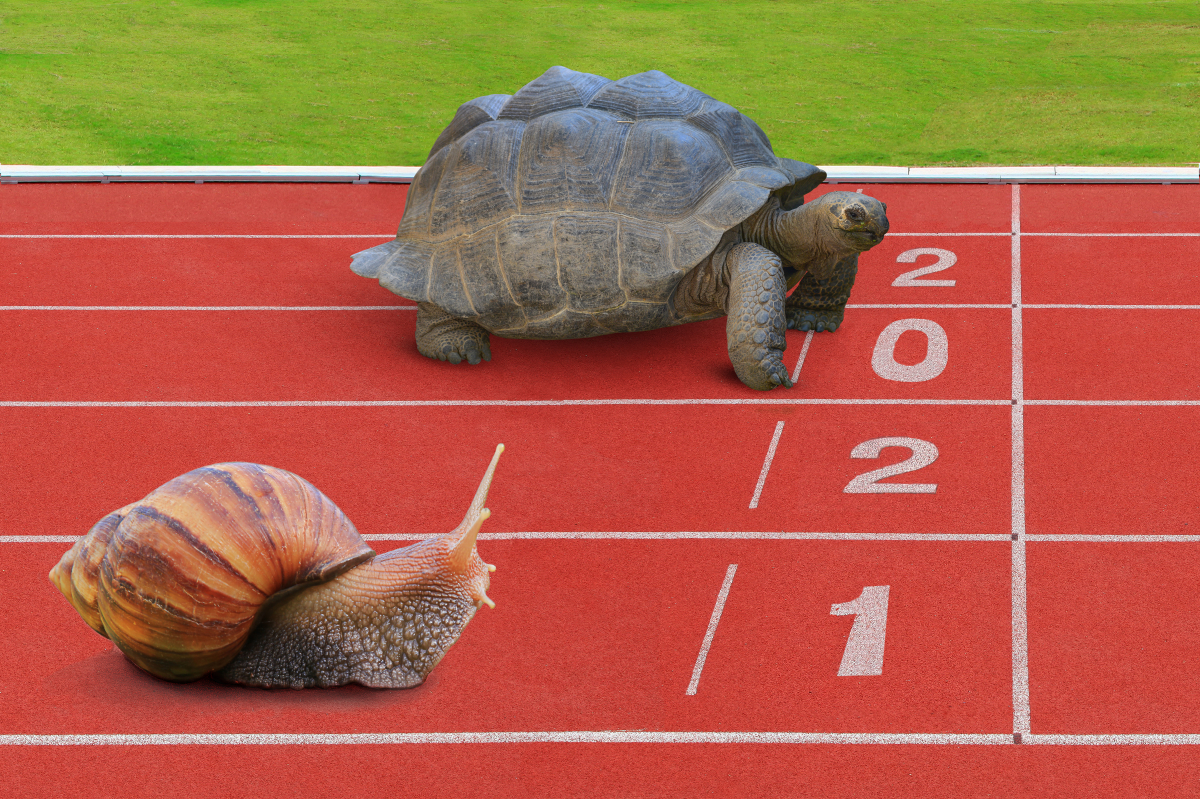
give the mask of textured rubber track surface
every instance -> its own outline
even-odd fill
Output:
[[[844,326],[833,334],[789,334],[784,360],[797,387],[756,393],[739,384],[724,352],[724,321],[560,343],[493,340],[491,363],[453,366],[419,357],[413,344],[414,305],[349,272],[350,254],[388,239],[402,213],[405,186],[321,184],[19,184],[0,187],[0,578],[7,600],[0,621],[0,761],[7,796],[578,796],[747,797],[1200,795],[1200,624],[1194,588],[1200,575],[1200,518],[1195,460],[1200,434],[1200,186],[848,185],[888,202],[892,234],[863,258]],[[228,459],[263,462],[300,473],[335,500],[380,551],[456,525],[497,442],[505,443],[479,551],[497,568],[485,607],[425,684],[412,690],[257,691],[206,681],[176,686],[143,675],[81,622],[45,578],[63,551],[98,518],[191,468]],[[843,674],[869,613],[830,615],[870,587],[887,587],[883,615],[872,616],[880,671]]]

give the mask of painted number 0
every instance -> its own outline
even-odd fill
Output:
[[[873,352],[871,364],[876,374],[884,379],[901,382],[922,382],[936,378],[944,371],[948,362],[948,339],[944,329],[934,321],[925,319],[901,319],[890,324],[880,333]],[[909,331],[919,331],[927,337],[927,348],[925,357],[919,364],[905,365],[897,362],[894,355],[895,347],[901,335]]]
[[[919,248],[903,252],[897,258],[897,263],[915,263],[919,255],[933,255],[938,259],[934,264],[909,271],[898,276],[891,285],[895,287],[905,287],[940,286],[949,287],[955,285],[955,280],[931,279],[919,279],[921,276],[945,270],[954,265],[957,259],[955,254],[948,250],[937,248]]]
[[[889,586],[864,587],[859,597],[848,602],[832,605],[830,615],[855,615],[855,620],[850,632],[837,676],[873,676],[882,674],[886,633]]]
[[[901,462],[862,474],[852,479],[844,489],[844,493],[936,493],[937,484],[878,483],[882,479],[918,470],[933,463],[938,458],[938,450],[932,442],[906,437],[887,437],[869,440],[855,446],[851,453],[851,458],[878,458],[885,447],[903,447],[912,450],[912,456]]]

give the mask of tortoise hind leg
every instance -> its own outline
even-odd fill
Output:
[[[788,328],[803,331],[836,331],[843,321],[844,311],[856,277],[859,255],[855,253],[842,259],[836,263],[830,276],[824,280],[818,280],[812,273],[805,274],[799,284],[787,300],[786,311]]]
[[[731,249],[726,261],[730,276],[729,295],[726,303],[727,321],[727,342],[730,359],[739,378],[750,388],[768,390],[781,385],[790,388],[793,384],[782,362],[782,353],[786,347],[784,303],[786,288],[783,268],[779,256],[762,246],[751,243],[741,243]]]
[[[490,361],[491,356],[487,331],[474,322],[451,315],[437,306],[419,302],[416,323],[416,342],[418,350],[424,356],[456,364],[465,360],[472,364],[477,364],[482,360]]]

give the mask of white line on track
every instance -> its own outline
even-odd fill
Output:
[[[282,306],[278,305],[246,306],[176,306],[154,305],[133,306],[71,305],[14,305],[0,307],[0,311],[173,311],[216,311],[220,312],[235,311],[416,311],[417,305],[396,305],[374,306],[355,305],[343,306]]]
[[[674,744],[689,743],[748,744],[851,744],[934,745],[1012,745],[1012,735],[988,734],[738,732],[681,731],[673,732],[630,730],[596,731],[365,733],[242,733],[26,735],[0,735],[0,745],[25,746],[280,745],[465,744],[573,743]]]
[[[1200,305],[1114,305],[1062,304],[1026,304],[1021,307],[1028,309],[1053,309],[1120,310],[1200,310]]]
[[[1012,552],[1011,566],[1013,731],[1015,736],[1027,735],[1030,730],[1030,705],[1028,659],[1026,543],[1025,538],[1025,485],[1024,462],[1022,290],[1021,275],[1021,224],[1020,183],[1012,185],[1011,227],[1012,387],[1011,435],[1012,439],[1011,496]]]
[[[374,306],[353,305],[347,306],[267,306],[165,306],[153,305],[131,306],[77,305],[14,305],[0,307],[0,311],[247,311],[361,311],[365,310],[416,311],[417,305],[396,305]],[[922,303],[880,303],[876,304],[847,304],[846,309],[1009,309],[1011,304],[985,303],[950,303],[944,304]],[[1200,305],[1152,305],[1078,304],[1024,304],[1024,309],[1137,310],[1200,310]],[[814,331],[808,331],[800,358],[792,377],[793,381],[797,378]]]
[[[1200,237],[1200,233],[1190,232],[1164,233],[1076,233],[1054,232],[1023,232],[1022,236],[1046,237],[1111,238],[1115,237],[1130,238],[1152,237],[1157,238],[1182,237]]]
[[[686,695],[691,696],[696,694],[703,667],[715,635],[716,630],[736,572],[737,564],[730,564],[728,568],[714,607],[707,630],[696,661],[691,679],[686,691]]]
[[[760,497],[784,427],[784,421],[779,421],[776,426],[759,476],[753,496],[749,504],[749,508],[753,509],[757,508]]]
[[[362,233],[360,234],[0,234],[0,239],[375,239],[379,238],[390,239],[396,238],[394,233],[377,234]]]
[[[1078,735],[1062,734],[1033,734],[1022,737],[1022,744],[1046,745],[1200,745],[1200,734],[1082,734]]]
[[[494,532],[478,533],[480,540],[772,540],[909,541],[1010,541],[1010,534],[887,533],[853,532],[721,531],[536,531]],[[55,535],[0,535],[0,543],[73,543],[83,536]],[[377,541],[415,542],[422,539],[418,536],[399,534],[363,534],[366,540]]]
[[[797,382],[803,365],[810,348],[811,343],[814,337],[815,331],[809,330],[806,334],[804,342],[796,364],[791,375],[791,379],[793,383]]]
[[[971,309],[1009,309],[1011,304],[975,304],[971,303],[935,304],[903,303],[905,304],[847,304],[846,309],[958,309],[962,308]]]
[[[764,405],[788,406],[793,405],[835,405],[882,406],[903,405],[926,406],[1009,406],[1012,400],[934,399],[841,399],[815,398],[743,399],[693,398],[689,399],[599,399],[577,400],[362,400],[196,401],[44,401],[0,400],[0,407],[61,408],[235,408],[248,407],[565,407],[588,406],[679,406]],[[1096,407],[1101,406],[1153,407],[1200,406],[1200,400],[1047,400],[1025,399],[1021,405]]]
[[[0,234],[0,239],[394,239],[395,233],[359,233],[355,234]],[[1023,232],[1022,236],[1085,238],[1143,238],[1200,237],[1200,232],[1116,233],[1036,232]],[[888,232],[888,237],[1010,237],[1011,232]]]
[[[688,399],[613,399],[548,400],[327,400],[229,401],[38,401],[0,400],[0,407],[159,408],[173,407],[188,408],[291,407],[555,407],[596,406],[657,406],[788,405],[925,405],[1006,406],[1011,404],[1009,400],[937,399],[817,399],[813,398],[743,399],[692,398]]]
[[[601,730],[587,731],[348,733],[258,733],[60,734],[0,734],[0,746],[165,746],[182,745],[237,746],[289,745],[297,746],[374,745],[519,744],[524,743],[717,744],[964,745],[1015,745],[1012,734],[903,733],[847,733]],[[1200,734],[1104,734],[1076,735],[1038,734],[1022,736],[1022,745],[1091,745],[1095,746],[1162,745],[1200,745]]]
[[[1023,400],[1023,405],[1058,406],[1098,407],[1105,406],[1152,407],[1200,406],[1200,400],[1035,400]]]
[[[1161,543],[1165,542],[1182,543],[1189,543],[1200,542],[1200,535],[1181,535],[1161,534],[1125,535],[1056,534],[1027,534],[1028,541],[1073,542],[1104,542],[1125,543],[1129,542],[1146,543]]]

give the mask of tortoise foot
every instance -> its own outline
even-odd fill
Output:
[[[758,390],[769,390],[779,386],[789,387],[793,385],[782,362],[782,354],[786,347],[784,301],[786,284],[781,263],[777,255],[756,244],[742,243],[730,251],[729,259],[733,259],[727,310],[727,343],[731,361],[740,380],[749,387]]]
[[[792,329],[800,331],[832,332],[837,330],[843,320],[844,310],[815,310],[791,307],[786,312],[788,329]]]
[[[452,316],[436,306],[422,303],[418,305],[416,332],[416,342],[418,350],[424,356],[456,364],[466,361],[472,365],[491,360],[488,332],[473,322]]]

